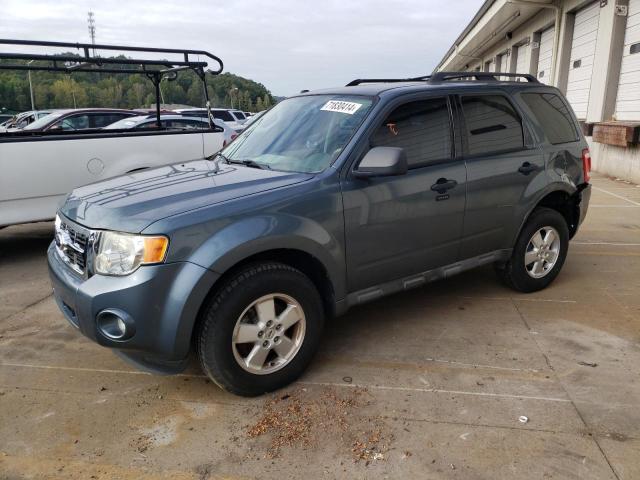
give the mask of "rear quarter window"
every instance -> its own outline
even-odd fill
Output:
[[[578,131],[568,107],[564,101],[557,95],[549,93],[524,93],[520,95],[524,102],[529,108],[533,114],[538,124],[551,144],[558,144],[574,142],[579,140]]]

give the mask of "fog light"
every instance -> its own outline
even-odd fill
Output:
[[[135,325],[133,319],[123,311],[114,309],[108,309],[100,312],[97,316],[96,320],[98,329],[102,335],[112,340],[121,341],[127,340],[133,336],[135,332]]]

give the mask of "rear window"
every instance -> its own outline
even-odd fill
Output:
[[[485,154],[518,149],[522,149],[524,145],[522,124],[519,116],[507,99],[499,95],[480,95],[476,96],[463,96],[461,100],[464,114],[469,154],[474,155]]]
[[[217,118],[224,121],[230,121],[232,122],[237,120],[227,111],[217,110],[216,111],[212,111],[213,118]]]
[[[547,93],[525,93],[520,96],[533,113],[538,123],[543,130],[547,138],[551,144],[557,144],[573,142],[577,141],[579,138],[577,130],[570,112],[566,104],[558,95]]]

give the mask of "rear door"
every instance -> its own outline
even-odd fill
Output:
[[[528,128],[524,126],[521,113],[509,98],[501,91],[490,92],[485,91],[457,96],[457,102],[464,156],[467,168],[467,200],[460,256],[462,260],[498,250],[512,247],[514,233],[519,228],[523,205],[529,195],[537,190],[530,185],[543,181],[544,171],[544,159],[540,149],[534,146]]]
[[[464,163],[455,155],[450,102],[446,96],[397,101],[378,117],[368,137],[369,147],[386,146],[404,148],[410,168],[406,175],[391,177],[380,177],[363,180],[348,176],[343,183],[343,192],[347,251],[347,271],[350,291],[356,291],[453,263],[457,260],[464,212],[466,179]]]

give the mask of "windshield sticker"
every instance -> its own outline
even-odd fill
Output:
[[[331,100],[326,103],[320,110],[325,111],[335,112],[348,114],[352,115],[363,105],[359,103],[343,101]]]

